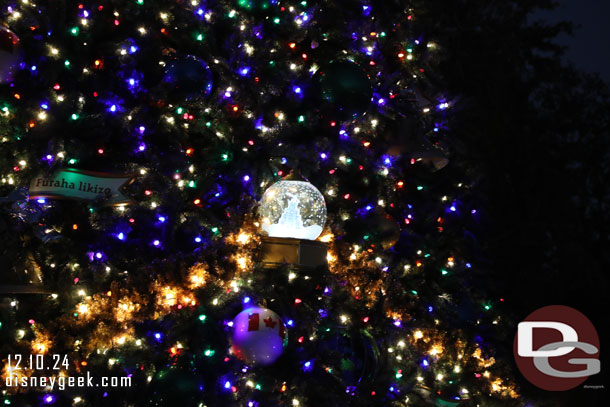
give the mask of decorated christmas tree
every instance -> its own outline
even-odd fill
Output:
[[[479,198],[469,173],[462,166],[451,125],[460,97],[447,92],[435,68],[444,46],[427,35],[429,18],[419,21],[424,6],[401,1],[261,0],[201,0],[31,1],[4,2],[0,14],[4,27],[0,35],[0,212],[2,400],[6,405],[153,406],[525,406],[506,347],[515,333],[506,327],[503,304],[486,275],[488,263],[472,243],[477,226]],[[274,235],[268,226],[281,226],[280,243],[307,259],[307,239],[316,239],[326,252],[325,264],[313,268],[289,260],[271,267],[261,260],[261,246]],[[80,377],[90,375],[98,386],[5,386],[8,379]],[[259,208],[266,190],[292,171],[301,173],[309,190],[265,197],[265,208]],[[115,386],[104,386],[101,377],[115,378]]]

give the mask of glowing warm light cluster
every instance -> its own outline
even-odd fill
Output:
[[[203,287],[209,278],[210,278],[206,268],[201,264],[197,264],[190,268],[189,273],[188,279],[189,283],[189,288],[193,289]]]

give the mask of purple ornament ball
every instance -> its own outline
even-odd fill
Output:
[[[232,345],[232,353],[239,359],[249,365],[265,366],[273,364],[282,354],[284,345],[287,341],[287,334],[285,326],[279,315],[268,309],[260,307],[252,307],[243,311],[236,316],[233,321],[233,330],[231,339]]]

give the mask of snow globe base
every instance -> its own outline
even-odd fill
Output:
[[[315,268],[321,266],[327,266],[327,248],[325,243],[317,241],[290,238],[268,237],[262,237],[261,260],[265,268],[272,268],[280,266],[284,264],[289,264],[304,268]]]

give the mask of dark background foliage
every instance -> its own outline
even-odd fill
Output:
[[[561,61],[565,49],[557,44],[556,35],[568,35],[574,27],[565,22],[549,25],[528,22],[539,10],[552,5],[547,1],[456,1],[428,7],[429,23],[437,28],[433,34],[446,52],[442,74],[452,93],[462,95],[464,108],[457,116],[455,129],[462,143],[465,165],[473,169],[486,202],[484,219],[477,234],[482,249],[490,261],[490,270],[494,275],[497,292],[509,298],[509,306],[518,318],[523,318],[540,306],[559,304],[575,307],[588,316],[597,327],[602,344],[607,343],[607,307],[609,252],[610,98],[608,87],[598,75],[584,73]],[[558,405],[580,405],[585,398],[588,405],[601,405],[605,391],[580,389],[558,396]],[[602,374],[590,379],[587,384],[604,384],[603,370],[608,361],[602,350]]]

